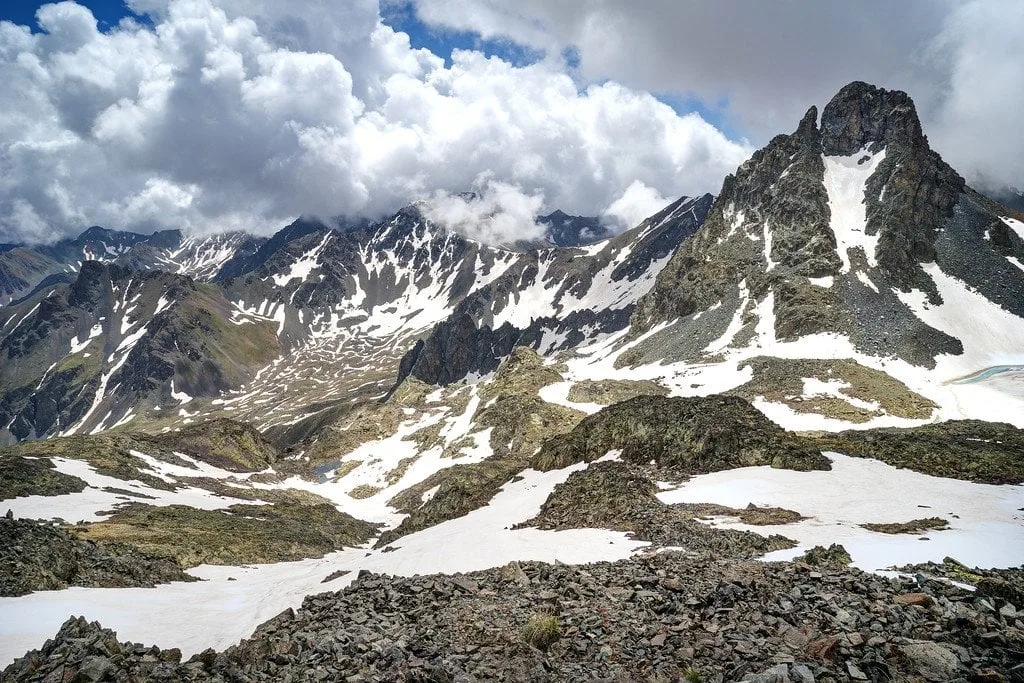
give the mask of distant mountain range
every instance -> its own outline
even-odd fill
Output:
[[[828,103],[820,116],[812,106],[793,134],[778,136],[726,179],[718,197],[683,198],[621,235],[610,236],[598,219],[555,212],[537,219],[548,231],[542,243],[497,247],[480,244],[434,224],[414,204],[381,221],[331,227],[317,219],[299,219],[268,239],[237,232],[194,238],[173,230],[144,235],[92,227],[76,238],[45,246],[4,245],[0,262],[0,438],[9,441],[107,429],[123,424],[164,429],[199,417],[230,414],[268,428],[295,424],[326,408],[385,396],[406,378],[442,385],[487,375],[520,344],[553,359],[608,338],[601,366],[578,370],[588,379],[659,378],[674,391],[705,393],[713,387],[728,388],[775,406],[768,413],[910,420],[953,409],[942,382],[1001,363],[1019,362],[1024,300],[1024,215],[976,192],[928,146],[912,102],[904,93],[853,82]],[[905,390],[901,409],[882,400],[892,381]],[[294,428],[306,437],[317,429]]]

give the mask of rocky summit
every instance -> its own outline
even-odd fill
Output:
[[[3,244],[0,254],[0,513],[0,630],[2,681],[492,681],[1024,681],[1024,214],[976,191],[933,149],[909,95],[854,81],[754,153],[711,194],[679,197],[629,228],[551,208],[532,219],[530,239],[483,240],[423,200],[376,219],[300,217],[271,236],[120,232],[99,227],[51,245]],[[479,209],[480,195],[453,197]]]

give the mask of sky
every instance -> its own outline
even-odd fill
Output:
[[[24,0],[3,0],[0,11],[0,241],[53,241],[94,224],[143,232],[174,227],[199,234],[238,228],[268,234],[298,216],[379,216],[421,200],[438,220],[489,221],[481,236],[498,241],[536,236],[535,216],[555,210],[602,217],[617,228],[629,227],[679,196],[719,191],[723,178],[775,134],[792,131],[809,105],[823,105],[851,79],[904,90],[914,98],[931,145],[981,189],[1024,185],[1024,144],[1019,113],[1024,107],[1024,7],[1018,0],[870,0],[854,3],[822,3],[815,0],[644,0],[516,0],[86,0],[46,4]]]

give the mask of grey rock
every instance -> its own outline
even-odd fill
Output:
[[[960,662],[956,655],[948,648],[941,644],[928,641],[921,641],[898,645],[900,652],[913,662],[917,673],[930,681],[946,681],[955,677],[960,670]]]

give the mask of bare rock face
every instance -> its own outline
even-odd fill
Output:
[[[825,107],[821,121],[822,151],[828,155],[851,155],[870,145],[911,144],[927,144],[913,102],[905,92],[885,90],[863,82],[852,82],[840,90]]]

